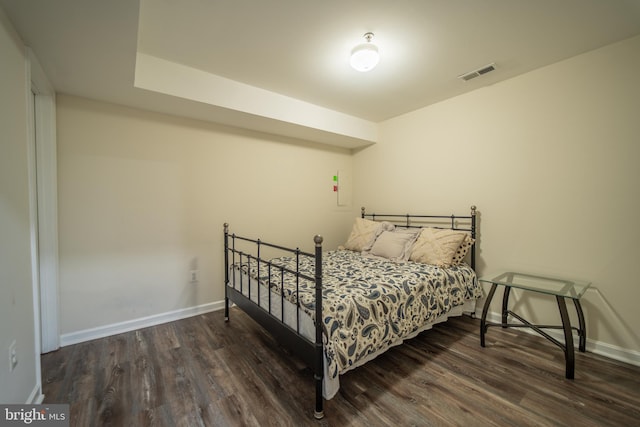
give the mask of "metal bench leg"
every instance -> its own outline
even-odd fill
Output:
[[[574,303],[577,313],[579,324],[579,349],[582,353],[586,351],[586,327],[585,320],[582,308],[579,299],[573,299]]]
[[[497,286],[496,284],[492,284],[491,288],[488,294],[483,308],[480,327],[480,336],[481,346],[485,348],[485,335],[487,328],[486,323],[486,319],[488,312],[490,304],[494,296]]]
[[[502,313],[502,327],[505,328],[507,327],[508,319],[508,305],[511,288],[510,286],[506,286],[505,285],[503,294]]]
[[[560,296],[555,296],[558,304],[563,326],[565,341],[564,347],[566,366],[566,378],[570,379],[574,379],[575,358],[573,340],[572,329],[566,306],[564,297]]]

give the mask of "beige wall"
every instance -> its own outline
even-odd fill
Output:
[[[222,300],[222,222],[229,221],[233,229],[310,250],[312,235],[322,233],[330,249],[343,242],[361,205],[379,211],[466,213],[472,203],[480,208],[480,274],[506,268],[591,280],[595,287],[583,298],[591,349],[640,357],[639,316],[635,307],[640,288],[633,269],[640,232],[631,223],[640,206],[637,170],[640,98],[635,69],[640,69],[640,38],[636,37],[382,123],[380,143],[352,154],[342,150],[67,96],[58,96],[58,114],[61,328],[64,334]],[[543,298],[518,296],[518,308],[534,320],[553,322],[559,320],[555,304]],[[340,168],[353,176],[353,205],[337,208],[330,178]],[[195,262],[199,271],[199,284],[189,284],[189,271]]]
[[[640,312],[637,307],[640,296],[640,279],[635,265],[639,257],[640,228],[634,223],[640,209],[640,85],[637,78],[640,65],[640,37],[636,37],[440,103],[385,122],[381,126],[381,142],[356,154],[354,158],[354,186],[355,204],[369,206],[379,211],[399,208],[403,211],[467,212],[470,205],[476,204],[480,212],[480,275],[505,268],[590,280],[594,286],[583,299],[590,343],[605,351],[630,350],[640,363]],[[544,322],[560,320],[554,303],[542,298],[519,298],[518,308]]]
[[[36,337],[34,320],[31,253],[29,184],[29,154],[27,93],[30,89],[26,57],[23,46],[0,8],[0,105],[0,299],[0,403],[26,403],[39,392],[37,375],[39,363],[35,348]],[[9,345],[16,341],[18,364],[13,372],[9,372]]]
[[[223,222],[230,222],[232,231],[312,251],[314,234],[323,234],[326,248],[334,248],[344,240],[353,219],[352,207],[337,207],[336,196],[332,191],[332,177],[340,168],[350,174],[353,159],[349,151],[113,105],[60,94],[57,98],[61,333],[66,334],[223,300]],[[197,284],[190,283],[190,270],[197,264],[199,279]]]

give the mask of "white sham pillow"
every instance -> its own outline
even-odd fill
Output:
[[[396,229],[392,231],[383,231],[376,239],[369,252],[372,255],[383,257],[395,261],[407,260],[412,246],[417,238],[420,231],[419,229]]]

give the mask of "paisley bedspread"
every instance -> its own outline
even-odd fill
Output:
[[[474,271],[466,264],[445,268],[414,262],[393,262],[385,259],[363,256],[359,253],[347,250],[340,250],[323,253],[323,312],[324,344],[329,376],[335,377],[350,369],[361,359],[390,346],[420,329],[422,325],[432,321],[468,300],[480,298],[482,293]],[[313,281],[300,279],[297,292],[295,276],[285,273],[282,281],[280,269],[272,267],[270,282],[265,264],[261,263],[259,281],[264,284],[269,283],[272,290],[280,293],[280,284],[284,282],[285,298],[295,305],[299,296],[299,306],[313,318],[315,310],[315,290]],[[314,273],[314,258],[300,256],[300,272],[312,277]],[[296,262],[294,257],[283,257],[270,260],[274,264],[296,271]],[[252,260],[249,267],[251,277],[257,278],[258,270],[256,261]],[[242,268],[246,273],[246,263]]]

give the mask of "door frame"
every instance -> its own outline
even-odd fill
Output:
[[[33,97],[32,121],[30,119],[31,151],[34,164],[35,175],[30,184],[30,190],[37,207],[37,214],[31,230],[35,231],[37,253],[33,255],[34,264],[37,268],[34,289],[34,308],[36,312],[36,322],[40,327],[40,352],[45,353],[56,350],[60,347],[58,265],[57,177],[56,107],[55,102],[55,92],[32,50],[27,48],[31,86]]]

